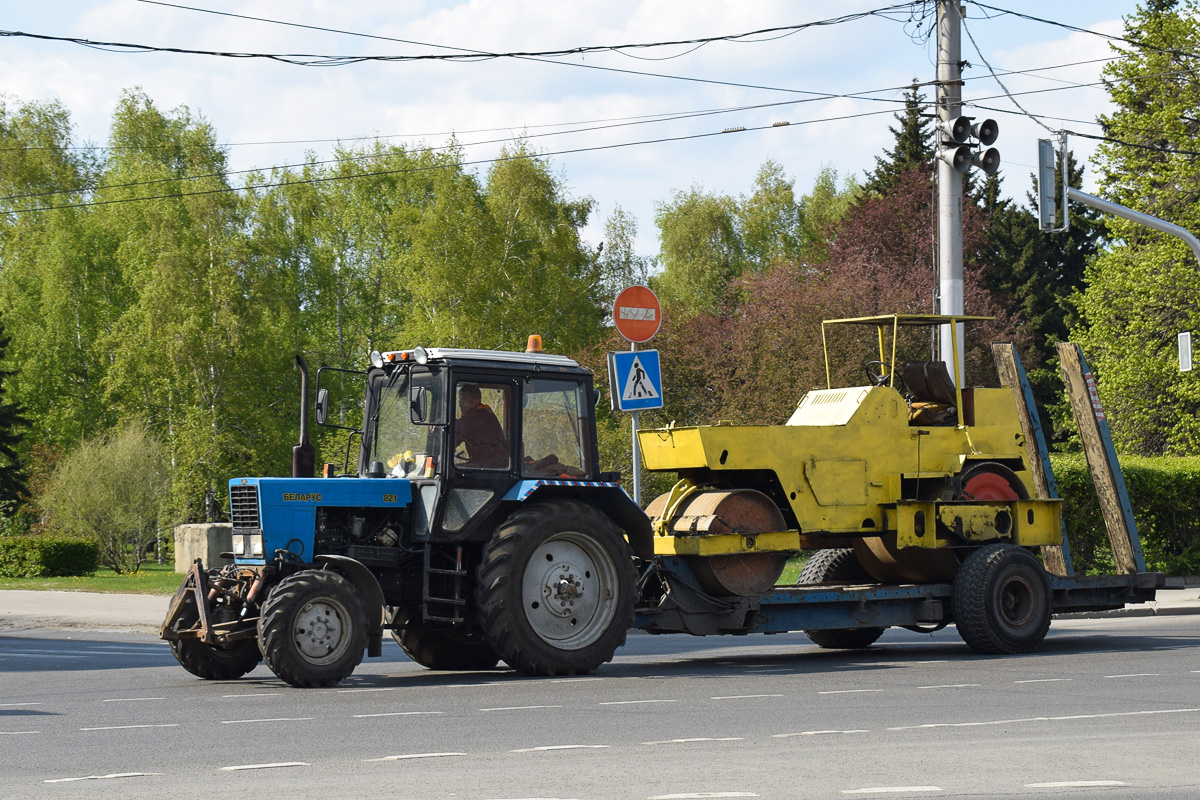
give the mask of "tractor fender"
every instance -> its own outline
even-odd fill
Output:
[[[625,534],[634,555],[647,560],[654,556],[653,533],[650,520],[645,513],[617,482],[605,481],[561,480],[524,480],[515,485],[503,499],[526,502],[563,497],[578,499],[591,505],[613,521]]]
[[[383,618],[385,610],[385,597],[377,579],[371,571],[359,561],[342,555],[324,554],[315,556],[315,561],[324,563],[334,569],[352,582],[361,594],[367,611],[368,629],[368,657],[379,657],[382,653]]]

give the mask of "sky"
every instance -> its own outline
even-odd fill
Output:
[[[935,79],[935,44],[904,8],[890,14],[706,44],[603,51],[559,57],[444,61],[368,61],[337,66],[300,66],[263,59],[155,52],[115,52],[68,42],[9,36],[0,38],[0,90],[9,102],[58,100],[71,112],[77,142],[105,143],[112,112],[124,90],[139,86],[163,110],[184,106],[212,123],[234,170],[301,163],[307,152],[329,159],[336,142],[380,135],[397,144],[443,146],[453,133],[481,177],[505,141],[524,135],[551,163],[573,197],[591,196],[597,205],[584,235],[593,245],[603,239],[604,222],[619,205],[638,221],[637,251],[644,256],[657,254],[656,207],[692,187],[736,197],[751,192],[754,178],[765,159],[777,161],[802,195],[825,166],[860,179],[895,140],[889,129],[907,84]],[[0,30],[108,42],[227,52],[373,56],[530,52],[720,37],[827,20],[890,6],[895,0],[609,0],[598,2],[551,0],[181,0],[173,5],[135,0],[7,0]],[[1005,194],[1024,203],[1036,161],[1036,139],[1052,135],[1014,106],[1042,116],[1048,128],[1098,133],[1094,118],[1110,109],[1099,71],[1114,54],[1103,34],[1119,35],[1135,0],[990,0],[986,5],[1080,28],[1084,33],[967,4],[964,38],[966,114],[998,119]],[[1076,137],[1069,141],[1077,157],[1090,157],[1096,142]],[[1083,189],[1096,191],[1089,165]],[[1013,100],[990,74],[994,68]],[[915,3],[917,16],[933,3]]]

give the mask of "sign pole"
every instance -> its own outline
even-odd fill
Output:
[[[639,411],[635,410],[631,412],[632,426],[632,473],[633,499],[640,508],[641,504],[640,454],[640,446],[637,433],[639,428]],[[637,342],[631,342],[631,352],[637,352]]]

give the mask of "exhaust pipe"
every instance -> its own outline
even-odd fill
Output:
[[[310,478],[315,476],[315,450],[308,440],[308,414],[309,374],[307,364],[301,356],[296,355],[296,364],[301,372],[301,393],[300,434],[299,443],[292,449],[292,466],[291,477],[296,478]]]

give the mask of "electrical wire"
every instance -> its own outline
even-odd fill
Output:
[[[717,42],[754,43],[758,41],[751,38],[783,33],[791,35],[810,28],[835,25],[875,16],[882,16],[911,7],[911,2],[801,24],[770,27],[742,33],[689,39],[649,42],[637,42],[618,45],[591,45],[554,50],[498,52],[475,51],[441,54],[391,55],[339,55],[304,53],[265,53],[221,51],[159,46],[55,36],[18,31],[0,30],[0,36],[64,42],[101,50],[139,54],[150,53],[167,53],[245,59],[263,59],[299,66],[335,67],[368,62],[406,63],[424,61],[459,61],[474,62],[504,58],[559,57],[687,45],[704,45]]]
[[[761,131],[779,128],[847,120],[892,113],[893,109],[878,110],[795,122],[785,121],[750,127],[741,126],[703,133],[569,149],[536,154],[523,154],[457,162],[451,164],[326,176],[297,180],[288,180],[237,187],[223,187],[215,189],[177,192],[159,195],[86,201],[77,203],[16,209],[6,209],[3,213],[15,214],[80,208],[206,195],[223,194],[298,185],[323,183],[463,167],[618,149],[653,144],[659,144],[702,139],[731,134]]]
[[[1008,98],[1021,112],[1050,133],[1055,133],[1052,129],[1025,109],[1001,80],[983,54],[981,49],[973,38],[964,18],[961,25],[977,54],[991,74],[992,77],[1000,87]]]

